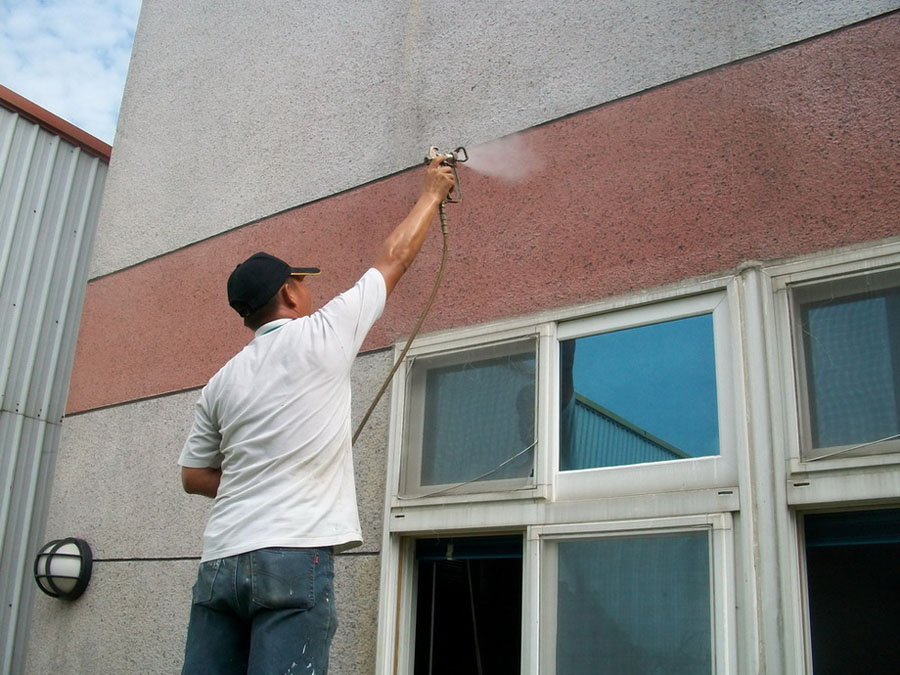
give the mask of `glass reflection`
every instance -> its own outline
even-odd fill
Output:
[[[590,336],[560,342],[561,380],[560,425],[560,470],[573,470],[719,455],[719,432],[712,314],[696,316]]]

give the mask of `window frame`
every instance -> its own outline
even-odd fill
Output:
[[[737,672],[736,625],[734,567],[734,540],[733,521],[730,513],[711,514],[630,521],[614,521],[528,527],[524,575],[528,575],[528,592],[522,607],[529,606],[538,619],[526,623],[527,634],[523,636],[523,673],[556,674],[555,651],[556,610],[552,607],[545,607],[545,602],[555,590],[556,553],[553,542],[562,540],[634,537],[704,531],[709,532],[710,574],[710,615],[714,674],[725,675]]]
[[[532,475],[524,478],[509,478],[484,481],[478,480],[467,483],[450,483],[422,485],[411,478],[421,475],[423,460],[424,429],[426,396],[406,396],[401,457],[400,485],[396,500],[424,500],[430,497],[444,495],[457,497],[509,492],[534,489],[537,483],[536,471],[532,470]],[[421,355],[413,358],[407,365],[407,381],[410,392],[419,391],[424,387],[430,368],[440,368],[462,364],[495,352],[499,356],[529,353],[527,349],[519,350],[515,348],[519,345],[531,343],[534,349],[535,369],[535,390],[537,390],[540,373],[539,342],[535,335],[527,335],[520,338],[501,341],[474,347]],[[534,416],[534,442],[531,446],[536,464],[538,429],[538,410],[540,402],[536,394],[533,402]],[[432,362],[429,369],[416,369],[419,358],[426,358]]]
[[[389,503],[392,508],[528,499],[545,499],[549,496],[550,474],[546,448],[549,442],[548,427],[542,408],[549,399],[548,365],[552,336],[552,325],[545,323],[523,323],[500,329],[497,325],[491,330],[467,330],[421,337],[409,350],[408,357],[400,368],[394,382],[389,438],[388,477]],[[409,490],[405,484],[408,470],[421,464],[421,445],[418,446],[419,459],[405,457],[408,420],[413,413],[407,402],[414,390],[411,375],[416,360],[422,358],[455,358],[468,352],[476,352],[486,347],[516,343],[530,338],[535,339],[535,361],[536,365],[535,402],[534,478],[527,483],[514,479],[505,479],[483,482],[479,489],[465,485],[457,492],[447,490],[448,485],[438,485]],[[400,354],[395,347],[395,358]]]
[[[719,277],[688,282],[564,309],[556,309],[494,323],[420,336],[409,352],[411,358],[471,349],[532,336],[537,338],[535,485],[529,489],[400,498],[409,377],[410,360],[400,366],[394,382],[389,430],[378,627],[377,674],[406,675],[411,672],[411,628],[414,624],[415,578],[414,541],[421,537],[524,533],[522,620],[522,674],[537,674],[538,663],[533,657],[528,639],[538,622],[539,580],[533,575],[539,556],[527,537],[533,528],[580,527],[582,523],[603,523],[592,528],[664,526],[687,523],[730,522],[730,513],[741,510],[737,457],[747,444],[744,418],[735,414],[737,401],[744,401],[740,296],[742,277],[732,273]],[[655,322],[712,312],[713,316],[716,375],[720,422],[720,452],[718,456],[568,472],[579,476],[567,482],[558,480],[559,426],[559,325],[577,321],[595,322],[614,321],[614,316],[649,317]],[[645,472],[649,467],[657,477],[655,487],[634,484],[629,491],[615,488],[621,475]],[[400,356],[401,344],[396,344],[393,358]],[[726,543],[720,545],[733,546],[730,529]],[[728,659],[735,659],[732,639]],[[686,468],[672,473],[674,463]],[[725,565],[716,568],[724,575]]]
[[[781,391],[772,398],[773,432],[783,440],[782,450],[787,468],[787,501],[790,506],[812,506],[862,501],[871,504],[896,497],[896,484],[890,474],[900,468],[900,452],[889,446],[879,453],[859,454],[840,452],[840,447],[811,456],[807,451],[810,435],[806,398],[805,360],[797,346],[800,329],[798,297],[805,302],[821,296],[826,286],[837,283],[842,290],[848,288],[866,275],[885,273],[900,269],[900,243],[889,243],[877,247],[847,251],[828,256],[767,267],[763,271],[773,304],[773,326],[777,368],[775,379]]]
[[[862,270],[842,275],[797,282],[789,286],[791,332],[795,373],[795,384],[800,425],[800,453],[807,463],[840,456],[848,458],[900,452],[900,439],[816,448],[812,447],[812,425],[805,343],[802,337],[802,309],[804,305],[831,298],[839,299],[856,295],[866,290],[876,291],[900,287],[900,267],[888,267],[879,271]],[[867,286],[863,280],[874,274],[876,278],[873,286]]]
[[[737,453],[739,431],[735,405],[735,390],[737,382],[735,355],[740,353],[740,331],[734,328],[731,307],[735,303],[733,285],[684,297],[679,297],[599,315],[558,322],[554,378],[557,389],[554,393],[554,402],[558,402],[559,356],[559,341],[577,338],[712,313],[719,435],[719,455],[645,463],[564,471],[559,471],[559,415],[558,404],[553,412],[555,496],[559,499],[580,499],[597,495],[620,496],[662,491],[719,488],[734,486],[738,483]]]

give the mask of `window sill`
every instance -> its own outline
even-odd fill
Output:
[[[532,525],[590,522],[610,520],[634,520],[698,514],[736,512],[740,510],[740,496],[738,487],[683,490],[626,496],[608,497],[570,501],[553,501],[524,494],[518,499],[510,499],[508,493],[505,500],[457,503],[414,504],[391,508],[388,518],[388,528],[392,534],[412,535],[439,532],[451,533],[505,531],[515,531]]]

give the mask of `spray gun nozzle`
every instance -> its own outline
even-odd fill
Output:
[[[442,151],[436,146],[431,146],[423,161],[427,164],[439,157],[444,157],[444,163],[451,166],[458,163],[465,163],[468,159],[466,148],[461,146],[452,151]]]

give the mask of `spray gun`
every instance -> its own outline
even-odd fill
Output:
[[[445,157],[443,164],[451,167],[454,181],[454,186],[445,200],[445,203],[459,203],[462,198],[457,169],[457,165],[468,160],[466,149],[461,146],[450,152],[441,151],[435,146],[431,146],[424,160],[426,164],[441,156]]]

